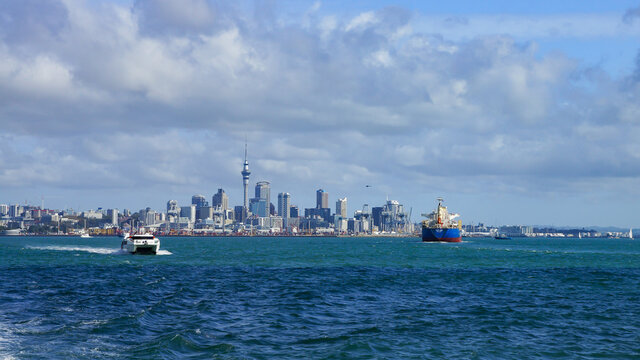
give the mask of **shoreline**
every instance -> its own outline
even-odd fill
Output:
[[[250,237],[276,238],[280,237],[293,238],[348,238],[371,237],[407,238],[420,237],[420,235],[406,234],[399,235],[379,234],[341,235],[315,235],[311,234],[299,235],[284,235],[280,234],[276,235],[261,235],[239,234],[228,234],[224,235],[220,234],[193,235],[161,234],[156,234],[157,237],[168,238],[186,237],[203,238]],[[50,237],[54,238],[63,237],[81,238],[79,235],[73,234],[22,234],[18,235],[0,235],[0,238],[33,237]],[[84,239],[122,237],[119,235],[91,235],[91,238],[83,238]]]

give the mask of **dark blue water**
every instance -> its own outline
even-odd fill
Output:
[[[322,359],[525,358],[640,358],[640,241],[577,239],[474,239],[458,244],[427,244],[416,239],[358,238],[163,238],[164,256],[133,256],[117,252],[119,238],[32,238],[0,237],[0,358],[109,358]]]

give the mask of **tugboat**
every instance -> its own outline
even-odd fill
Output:
[[[149,254],[154,255],[158,252],[160,245],[160,240],[152,234],[138,234],[130,235],[127,233],[125,233],[121,245],[121,249],[133,254]]]
[[[438,198],[438,205],[435,211],[428,214],[421,214],[428,219],[422,221],[422,241],[427,242],[461,242],[461,221],[454,221],[460,214],[450,214],[445,206],[442,206],[443,198]]]

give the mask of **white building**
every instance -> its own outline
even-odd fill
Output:
[[[89,210],[82,213],[82,217],[89,219],[102,219],[103,217],[103,213],[100,211]]]
[[[179,214],[180,210],[178,206],[178,202],[175,200],[169,200],[167,203],[167,214],[170,215],[176,216]]]
[[[339,199],[336,202],[336,213],[335,211],[336,216],[339,216],[343,218],[347,218],[347,197],[343,197],[345,198]]]
[[[110,220],[110,223],[114,225],[118,225],[118,213],[119,213],[118,209],[111,209],[107,210],[107,215]]]

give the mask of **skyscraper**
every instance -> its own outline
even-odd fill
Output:
[[[267,204],[270,204],[270,183],[266,181],[260,181],[256,183],[255,190],[255,198],[264,199],[266,200]]]
[[[316,193],[317,199],[317,201],[316,208],[320,209],[321,208],[329,208],[328,203],[328,193],[327,193],[322,189],[318,189]]]
[[[299,210],[298,206],[295,205],[291,205],[289,211],[289,218],[298,218],[299,216]]]
[[[208,203],[203,195],[198,195],[200,194],[196,195],[193,195],[192,198],[192,204],[197,206],[196,207],[196,208],[205,207],[203,206],[208,206]]]
[[[169,200],[167,203],[167,214],[176,216],[179,214],[180,210],[178,207],[178,204],[176,200]]]
[[[261,181],[256,183],[255,190],[255,198],[251,199],[251,211],[260,217],[270,217],[270,183],[266,181]]]
[[[336,202],[336,208],[335,212],[336,216],[339,216],[346,219],[347,217],[347,197],[340,199]]]
[[[180,217],[186,218],[192,223],[194,223],[196,219],[196,206],[192,204],[193,205],[180,207]]]
[[[21,206],[17,204],[13,205],[10,205],[9,208],[9,216],[12,217],[19,217],[21,214],[22,213]]]
[[[250,201],[250,212],[254,215],[258,216],[259,217],[268,217],[269,215],[269,205],[267,205],[266,199],[260,198],[252,198]]]
[[[212,206],[214,207],[218,206],[222,208],[223,210],[227,210],[228,208],[228,197],[224,191],[223,189],[219,188],[217,193],[213,195],[212,200]]]
[[[108,209],[107,212],[108,220],[109,218],[112,225],[118,225],[118,209]]]
[[[378,227],[381,231],[382,223],[382,215],[384,208],[382,207],[372,207],[371,215],[372,217],[373,225]]]
[[[278,194],[278,215],[280,215],[284,220],[285,218],[285,227],[286,225],[286,219],[289,218],[289,210],[291,203],[291,195],[288,193],[283,192]]]
[[[245,159],[242,172],[241,173],[243,178],[244,194],[243,210],[242,217],[242,222],[245,222],[247,216],[248,206],[248,193],[249,175],[252,173],[249,171],[249,167],[247,157],[247,145],[245,141]]]

